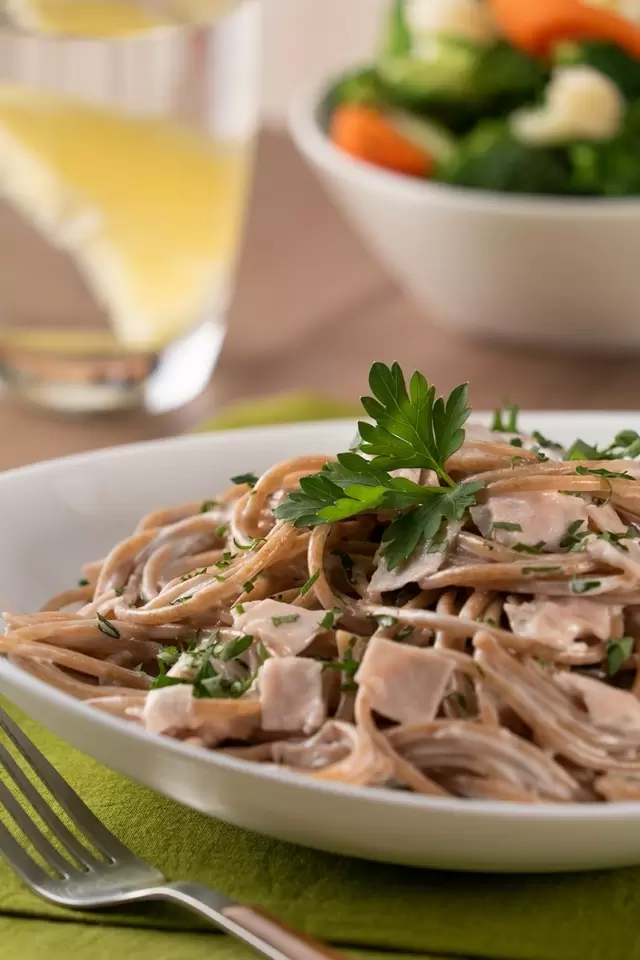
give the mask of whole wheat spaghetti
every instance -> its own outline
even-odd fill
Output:
[[[524,802],[640,800],[640,469],[637,437],[626,432],[602,451],[578,442],[569,452],[539,436],[518,434],[516,421],[497,418],[494,431],[474,425],[458,436],[469,411],[454,412],[456,394],[440,408],[416,380],[402,393],[398,370],[377,367],[388,380],[371,380],[375,397],[364,404],[375,425],[363,426],[356,454],[300,457],[276,465],[259,478],[246,475],[209,501],[156,510],[100,561],[87,564],[80,584],[51,599],[39,614],[4,614],[7,628],[0,651],[31,674],[102,710],[159,733],[259,763],[281,765],[319,779],[415,791],[422,794]]]

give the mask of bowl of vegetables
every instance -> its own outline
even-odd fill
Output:
[[[396,0],[390,4],[379,49],[371,63],[333,79],[295,104],[291,121],[294,138],[373,251],[435,322],[465,332],[509,340],[594,349],[640,348],[640,1],[631,0]]]

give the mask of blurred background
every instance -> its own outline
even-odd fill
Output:
[[[397,284],[352,228],[293,144],[286,123],[292,102],[347,66],[365,60],[377,46],[384,0],[264,0],[260,18],[256,0],[250,0],[212,31],[196,28],[171,34],[150,52],[148,37],[118,41],[130,46],[115,62],[103,39],[87,41],[4,34],[0,51],[2,81],[40,86],[42,92],[27,101],[4,83],[0,97],[0,171],[9,187],[10,201],[0,208],[0,326],[8,331],[4,370],[10,386],[0,403],[0,469],[109,444],[158,437],[196,428],[238,401],[303,390],[297,401],[323,415],[322,398],[341,401],[336,410],[347,413],[364,390],[370,362],[379,359],[421,369],[443,391],[469,379],[473,405],[486,410],[510,398],[527,408],[634,408],[636,358],[627,351],[593,355],[575,346],[512,345],[439,327]],[[105,227],[132,251],[139,239],[129,221],[136,202],[144,216],[153,177],[165,176],[160,225],[175,221],[171,264],[159,237],[158,257],[166,256],[168,266],[162,302],[151,306],[139,272],[132,282],[111,247],[105,256]],[[78,207],[78,192],[60,193],[60,181],[93,168],[101,155],[122,176],[110,191],[130,200],[111,221],[94,213],[110,200],[93,183],[84,185],[95,203],[91,210]],[[103,110],[128,108],[149,118],[143,139],[112,114],[94,130],[84,114],[73,121],[84,137],[77,151],[65,127],[70,114],[59,97],[85,98]],[[205,285],[215,313],[183,336],[169,308],[174,282],[178,290],[193,289],[194,304]],[[189,139],[165,141],[159,122],[173,114],[189,126]],[[216,258],[215,290],[195,269],[205,255]],[[42,330],[58,324],[69,339],[49,350]],[[100,310],[121,333],[117,345],[100,331]],[[171,276],[178,251],[193,241],[192,260]],[[186,157],[201,172],[182,178],[176,174]],[[200,236],[213,209],[219,236]],[[124,378],[135,392],[113,391],[113,378]],[[257,151],[252,188],[249,158],[255,134]],[[117,142],[124,145],[118,158],[109,160],[105,151]],[[67,378],[62,398],[50,386],[58,378]],[[197,192],[210,174],[216,190]],[[160,326],[174,337],[152,342]],[[181,66],[169,85],[167,63]],[[248,190],[246,230],[242,231],[243,203]],[[199,210],[202,217],[187,218],[184,210]],[[230,282],[237,258],[236,283]]]

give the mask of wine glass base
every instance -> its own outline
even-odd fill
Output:
[[[162,414],[181,407],[193,400],[206,388],[217,362],[224,339],[224,325],[214,320],[208,320],[181,338],[158,351],[145,353],[126,352],[100,331],[59,330],[60,341],[57,347],[49,335],[41,342],[36,330],[32,336],[8,337],[0,347],[0,383],[6,393],[35,406],[67,415],[94,415],[136,410],[143,410],[152,414]],[[64,350],[64,341],[75,344],[73,350]]]

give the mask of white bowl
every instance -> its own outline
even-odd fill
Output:
[[[432,799],[391,790],[354,788],[314,781],[301,775],[224,756],[150,734],[130,723],[105,714],[49,686],[0,658],[0,691],[52,731],[105,764],[190,807],[250,829],[309,846],[383,861],[464,870],[530,872],[622,866],[640,863],[640,803],[531,805],[451,799]],[[228,484],[229,476],[251,469],[262,470],[279,459],[299,453],[343,450],[353,437],[353,424],[308,425],[234,432],[131,446],[33,466],[0,475],[0,580],[3,603],[34,611],[47,596],[75,583],[81,564],[102,555],[119,539],[128,534],[142,514],[162,505],[209,497]],[[523,416],[523,425],[569,443],[577,434],[593,442],[606,442],[620,428],[640,429],[638,415],[582,414]]]
[[[585,349],[640,347],[640,200],[537,198],[455,188],[391,173],[354,159],[335,147],[326,136],[326,90],[301,99],[291,112],[291,130],[298,147],[317,170],[369,247],[434,322],[460,331],[507,340],[533,342]]]

